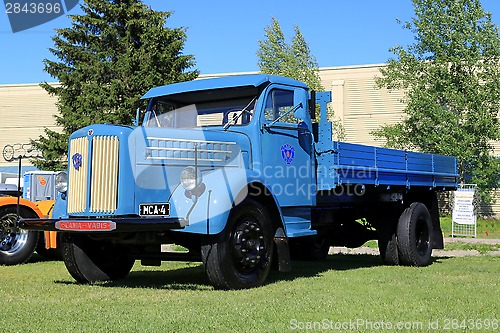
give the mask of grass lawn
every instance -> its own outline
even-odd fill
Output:
[[[477,238],[491,238],[500,239],[500,221],[493,219],[486,219],[478,218],[476,226]],[[441,226],[443,233],[445,237],[451,237],[452,230],[452,226],[451,216],[450,216],[440,218]]]
[[[483,324],[482,332],[498,331],[500,316],[500,257],[487,256],[458,258],[438,258],[431,266],[422,268],[381,266],[379,256],[363,255],[331,255],[325,262],[294,262],[291,273],[272,273],[266,285],[256,289],[237,291],[215,291],[208,283],[200,263],[164,263],[161,267],[145,268],[137,264],[127,278],[119,282],[78,285],[68,274],[62,262],[43,261],[37,256],[29,264],[0,268],[0,326],[3,332],[171,332],[281,332],[313,327],[336,331],[342,324],[347,330],[364,332],[379,331],[431,331],[430,324],[438,331],[452,330],[454,324],[476,325],[476,319]],[[396,325],[405,325],[410,330],[396,329]],[[485,325],[492,328],[485,331]]]

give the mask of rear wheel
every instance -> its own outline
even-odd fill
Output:
[[[27,261],[32,255],[37,245],[39,234],[37,231],[29,231],[17,228],[17,207],[7,207],[0,209],[0,265],[12,265],[21,264]],[[29,217],[21,211],[20,213],[21,217]]]
[[[379,211],[376,218],[378,246],[381,258],[385,265],[399,265],[400,263],[397,245],[397,227],[402,208],[396,207],[387,207],[384,209]]]
[[[400,260],[402,264],[413,266],[425,266],[431,264],[432,244],[432,224],[430,215],[426,206],[419,202],[414,202],[409,207],[404,210],[399,219],[397,230],[397,246]]]
[[[399,258],[398,254],[396,233],[395,228],[391,228],[390,226],[387,226],[382,228],[382,229],[378,231],[379,235],[378,240],[378,246],[381,258],[384,263],[388,265],[399,265]]]
[[[269,215],[264,206],[253,200],[247,199],[232,210],[229,217],[227,230],[221,238],[209,244],[202,246],[202,258],[208,278],[216,289],[239,289],[255,287],[261,285],[267,277],[271,266],[273,251],[273,245],[272,238],[273,232]]]
[[[115,245],[108,241],[92,239],[86,235],[70,234],[65,234],[62,238],[61,246],[63,259],[68,270],[72,277],[79,282],[84,283],[99,281],[117,280],[126,277],[132,268],[135,260],[129,256],[125,248]]]

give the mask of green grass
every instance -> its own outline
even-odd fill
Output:
[[[477,218],[477,238],[485,238],[500,239],[500,221],[493,219],[487,219]],[[440,218],[441,226],[443,233],[445,237],[450,237],[452,232],[452,226],[451,216],[450,216]]]
[[[28,264],[10,267],[0,267],[0,326],[4,332],[240,332],[284,332],[308,322],[332,324],[360,320],[374,323],[422,322],[422,329],[411,330],[426,332],[428,323],[438,321],[442,332],[446,319],[500,319],[500,302],[499,293],[500,257],[438,258],[431,266],[422,268],[381,266],[379,256],[361,255],[333,255],[323,262],[293,262],[293,270],[289,273],[272,272],[265,286],[249,290],[233,291],[215,291],[209,284],[200,263],[164,263],[161,267],[145,268],[137,263],[130,275],[122,281],[84,285],[77,284],[68,274],[62,262],[42,261],[37,257]],[[375,331],[364,325],[356,327],[358,331]]]
[[[458,242],[449,242],[445,244],[445,250],[475,250],[479,252],[480,254],[484,254],[491,251],[496,251],[500,250],[500,245],[494,244],[481,244],[469,243],[457,241]]]

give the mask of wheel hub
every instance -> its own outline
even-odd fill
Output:
[[[263,232],[259,224],[255,221],[250,221],[246,220],[237,226],[233,234],[233,242],[234,256],[238,267],[244,271],[250,271],[257,267],[259,264],[265,251],[264,236]]]
[[[427,230],[426,225],[424,220],[419,220],[417,225],[416,234],[416,244],[417,250],[420,255],[424,255],[427,251],[430,245],[429,238],[429,230]]]
[[[7,214],[0,221],[0,250],[8,254],[12,254],[18,251],[27,242],[28,232],[24,230],[17,230],[18,233],[14,232],[15,223],[17,223],[17,214]]]

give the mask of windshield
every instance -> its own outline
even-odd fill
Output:
[[[245,125],[251,122],[254,115],[256,96],[221,101],[199,102],[192,104],[181,104],[170,100],[166,97],[157,98],[152,101],[150,109],[146,113],[144,121],[144,126],[149,127],[176,128],[188,128],[212,126],[232,126]]]

